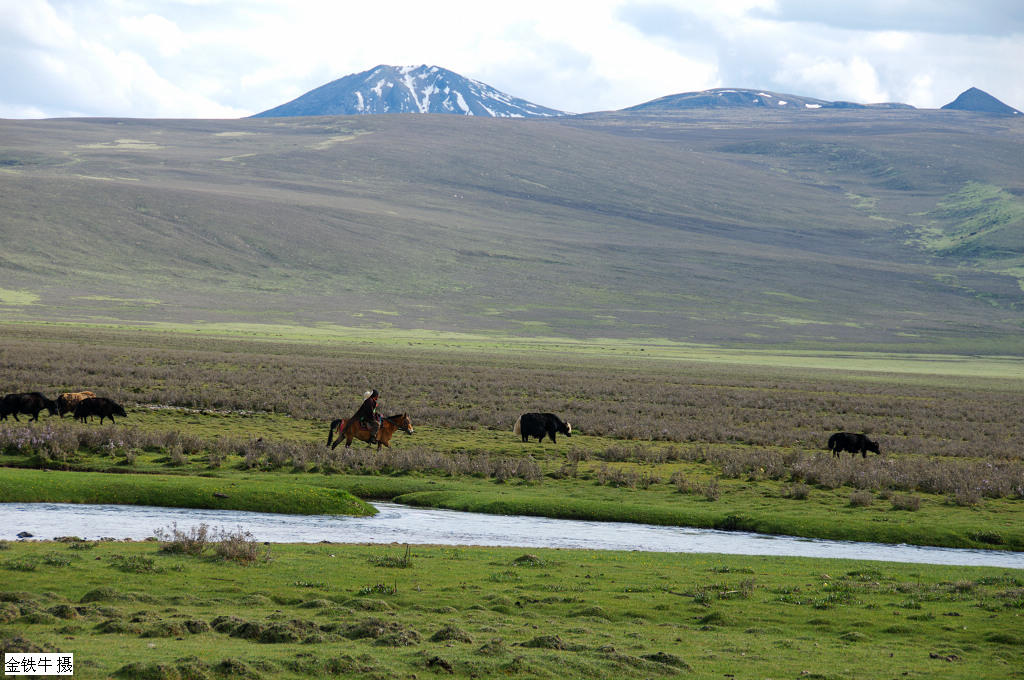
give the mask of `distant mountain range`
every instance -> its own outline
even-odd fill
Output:
[[[397,66],[380,65],[372,69],[344,77],[317,88],[289,102],[251,116],[256,118],[397,113],[443,113],[502,118],[538,117],[558,117],[572,114],[538,105],[502,92],[488,85],[436,66]],[[895,102],[864,104],[846,101],[829,101],[804,96],[741,88],[717,88],[702,91],[673,94],[623,109],[627,112],[650,112],[693,109],[756,108],[783,110],[848,109],[915,109],[911,105]],[[987,113],[1016,114],[1020,112],[977,88],[970,88],[952,102],[940,108]]]
[[[488,85],[436,66],[399,67],[380,65],[372,69],[344,77],[317,88],[287,103],[257,114],[254,118],[395,113],[442,113],[505,118],[564,116],[564,112],[540,106],[504,93]]]
[[[783,94],[761,90],[734,88],[717,88],[708,90],[670,95],[624,109],[624,111],[637,112],[702,108],[766,108],[795,110],[806,109],[840,108],[845,109],[914,109],[910,105],[899,103],[861,104],[844,101],[829,101],[789,94]]]

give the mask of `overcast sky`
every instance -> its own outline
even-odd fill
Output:
[[[746,87],[831,100],[868,102],[899,101],[921,108],[939,108],[972,86],[1024,111],[1024,0],[511,0],[507,2],[416,0],[0,0],[0,118],[94,117],[237,118],[275,107],[330,81],[380,65],[438,65],[539,105],[576,113],[623,108],[665,95],[721,87]]]

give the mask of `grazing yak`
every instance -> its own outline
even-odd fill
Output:
[[[537,437],[539,444],[545,436],[550,437],[552,443],[556,443],[556,433],[561,433],[571,437],[572,435],[571,425],[552,413],[525,413],[518,418],[512,432],[521,436],[523,442],[527,442],[529,437]]]
[[[828,449],[832,452],[835,457],[839,457],[841,452],[845,451],[850,453],[855,456],[858,452],[865,458],[868,451],[880,454],[880,449],[878,443],[873,441],[863,434],[859,434],[843,432],[839,432],[832,435],[828,441]]]
[[[19,422],[18,414],[25,414],[33,416],[28,421],[38,421],[38,416],[41,410],[47,409],[50,415],[57,414],[57,404],[39,392],[19,393],[5,395],[0,403],[0,420],[6,420],[8,415],[13,415],[15,420]]]
[[[76,406],[84,399],[96,397],[96,394],[90,391],[82,391],[80,392],[73,392],[63,393],[59,395],[56,401],[57,405],[58,414],[61,418],[68,413],[73,413]]]
[[[107,398],[101,397],[90,397],[82,400],[75,408],[73,414],[75,420],[80,420],[86,423],[91,416],[99,416],[102,425],[104,418],[109,418],[112,424],[115,423],[113,415],[118,415],[127,418],[127,414],[122,406]]]

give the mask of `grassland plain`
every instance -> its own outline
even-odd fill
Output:
[[[1024,580],[1017,570],[792,558],[438,546],[293,545],[241,546],[226,552],[216,540],[190,542],[186,553],[182,536],[168,531],[159,541],[127,543],[74,540],[0,543],[0,643],[5,650],[73,652],[77,677],[138,679],[201,678],[409,678],[413,677],[614,678],[690,677],[701,678],[1019,678],[1024,658],[1020,618],[1024,605]]]
[[[8,391],[93,390],[127,404],[129,417],[103,427],[42,415],[40,423],[0,423],[0,500],[224,505],[228,502],[295,512],[360,512],[343,494],[467,510],[756,530],[805,536],[1016,550],[1024,548],[1019,414],[1024,397],[1014,358],[813,356],[804,365],[796,352],[735,364],[721,351],[608,343],[602,347],[546,342],[511,347],[478,338],[303,338],[298,332],[210,334],[114,328],[3,324],[0,356]],[[1024,659],[1020,627],[1024,581],[1021,570],[755,557],[421,546],[272,545],[224,532],[197,554],[183,554],[184,537],[170,530],[153,542],[0,542],[0,642],[6,649],[71,651],[81,677],[156,678],[287,677],[727,677],[1020,677]],[[397,436],[393,452],[325,447],[328,421],[353,409],[370,384],[384,392],[386,412],[410,412],[417,433]],[[509,431],[516,415],[528,410],[553,410],[572,420],[578,432],[555,443],[524,444]],[[882,443],[883,456],[834,459],[821,449],[836,428],[869,432]]]

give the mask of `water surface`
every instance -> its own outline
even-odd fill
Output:
[[[629,550],[664,552],[794,556],[974,566],[991,566],[1024,569],[1024,553],[805,539],[749,533],[611,522],[561,520],[528,516],[502,516],[418,508],[386,503],[374,503],[380,514],[370,517],[289,515],[222,510],[204,510],[142,506],[17,503],[0,505],[0,539],[15,540],[20,532],[29,532],[38,540],[70,535],[91,540],[106,538],[142,540],[173,526],[184,531],[201,524],[228,531],[244,530],[260,541],[280,543],[390,543]]]

